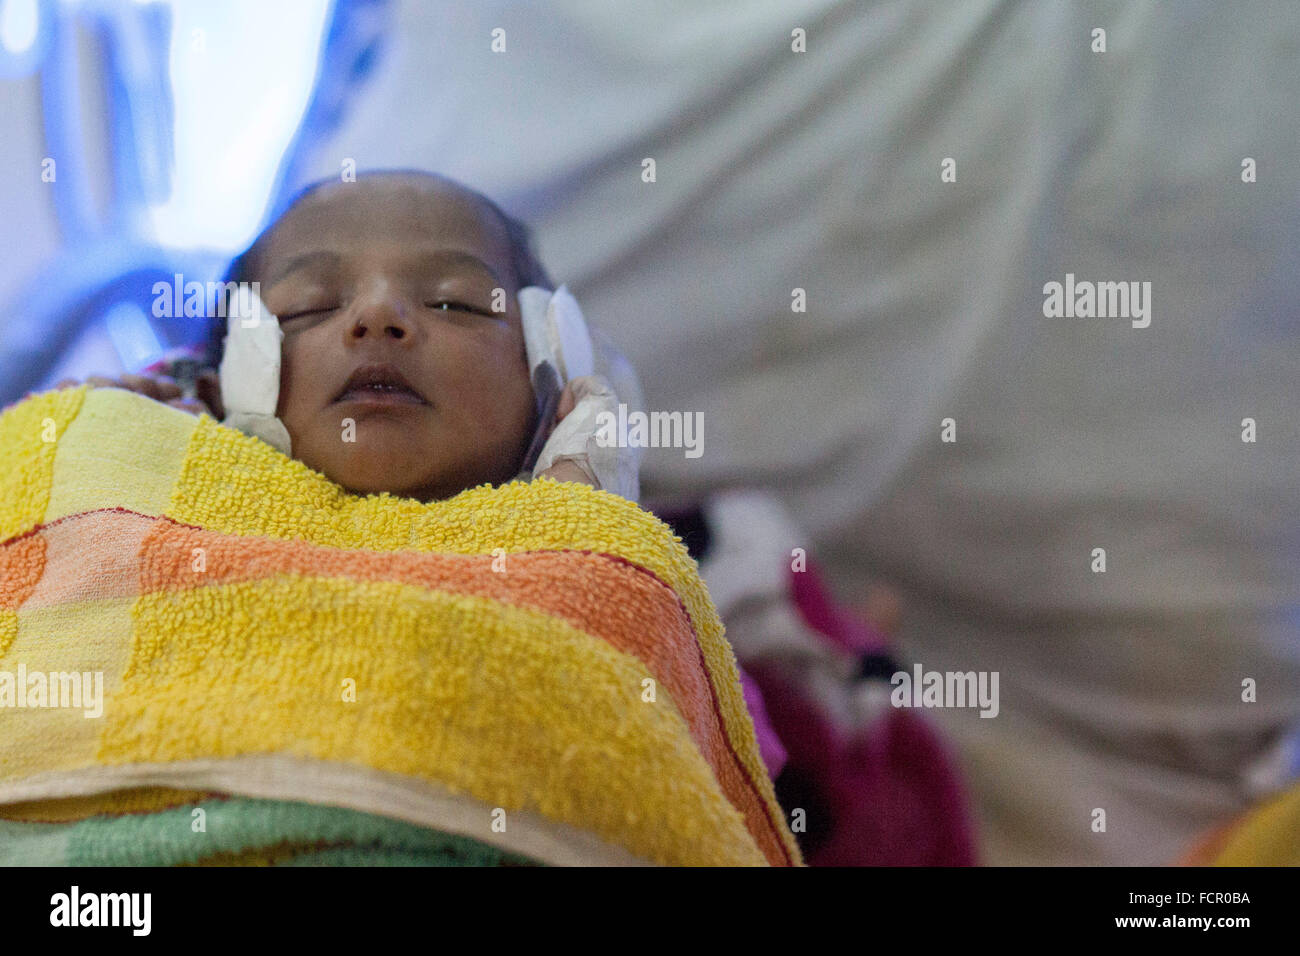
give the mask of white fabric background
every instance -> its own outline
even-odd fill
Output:
[[[904,656],[935,669],[985,668],[1001,672],[1001,716],[939,712],[976,790],[984,858],[991,863],[1159,863],[1174,857],[1198,831],[1245,804],[1240,774],[1279,728],[1300,715],[1300,428],[1297,423],[1300,214],[1300,9],[1290,3],[838,2],[476,3],[457,12],[415,1],[402,3],[393,53],[313,172],[336,176],[345,157],[365,168],[409,165],[438,170],[484,191],[535,225],[544,262],[638,365],[649,408],[704,412],[704,457],[650,450],[642,483],[652,503],[747,482],[776,488],[807,529],[807,542],[849,601],[876,575],[905,589]],[[1044,319],[1042,285],[1072,272],[1080,279],[1151,281],[1152,326],[1134,330],[1127,319]],[[807,29],[808,53],[790,53],[791,28]],[[808,289],[808,314],[790,312],[794,286]],[[1259,703],[1240,702],[1242,678],[1258,680]],[[940,443],[940,419],[957,419],[958,442]],[[1091,548],[1107,548],[1108,572],[1090,572]],[[1239,440],[1244,416],[1260,423],[1256,445]],[[1258,183],[1239,181],[1244,156],[1258,160]],[[506,29],[507,53],[490,53],[491,28]],[[1107,29],[1108,52],[1089,50],[1094,26]],[[640,161],[656,158],[658,183],[642,183]],[[939,182],[940,161],[958,162],[957,183]],[[1107,810],[1107,833],[1092,833],[1092,808]]]

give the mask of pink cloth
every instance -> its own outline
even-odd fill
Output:
[[[886,651],[888,644],[888,638],[871,624],[848,609],[836,604],[823,582],[819,567],[808,556],[804,571],[789,571],[787,576],[790,595],[805,623],[828,639],[830,643],[857,656]]]
[[[837,728],[811,694],[773,662],[750,662],[749,673],[762,690],[769,726],[789,748],[783,765],[788,775],[781,781],[787,813],[802,805],[806,813],[805,859],[812,866],[960,866],[976,864],[974,833],[966,798],[953,760],[927,719],[910,711],[890,707],[882,716],[847,733]],[[803,571],[789,573],[790,596],[806,624],[835,645],[857,655],[888,655],[888,640],[878,630],[835,602],[811,559]]]
[[[790,744],[786,783],[799,794],[785,809],[789,813],[802,806],[810,835],[817,830],[812,848],[804,853],[811,866],[966,866],[976,864],[973,835],[964,795],[949,755],[925,719],[907,710],[891,709],[882,719],[847,736],[840,734],[812,701],[775,666],[751,665],[752,674],[764,691],[774,729]]]
[[[767,767],[769,775],[774,781],[786,764],[788,756],[787,752],[771,723],[766,709],[762,692],[757,682],[741,668],[740,676],[744,698],[755,725],[755,730],[760,749],[760,753]]]

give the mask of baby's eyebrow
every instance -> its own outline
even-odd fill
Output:
[[[316,266],[330,268],[337,268],[342,260],[341,256],[337,253],[326,250],[320,250],[302,254],[294,257],[272,273],[267,282],[269,288],[289,275],[301,269]]]
[[[431,267],[471,268],[485,271],[498,285],[502,284],[497,272],[487,263],[473,254],[466,251],[450,249],[431,252],[421,255],[418,260],[422,265],[426,264]]]
[[[434,268],[469,268],[485,271],[499,286],[502,282],[496,271],[487,263],[471,253],[461,250],[450,249],[433,251],[419,255],[413,260],[423,267]],[[314,267],[337,270],[344,259],[339,253],[327,250],[318,250],[301,254],[290,259],[272,273],[267,282],[268,288],[298,270]]]

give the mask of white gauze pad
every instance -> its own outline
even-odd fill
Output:
[[[277,318],[264,305],[255,291],[242,288],[230,298],[224,352],[219,371],[222,401],[226,415],[223,424],[265,441],[287,456],[291,455],[290,437],[284,425],[276,416],[280,387],[282,333]]]
[[[639,495],[639,449],[603,445],[596,440],[603,414],[616,419],[619,399],[608,380],[596,374],[593,344],[577,301],[563,284],[554,292],[530,286],[518,292],[530,375],[544,412],[553,408],[544,392],[561,390],[566,383],[572,383],[576,401],[574,409],[554,427],[531,470],[532,478],[561,461],[571,461],[602,489],[635,501]]]

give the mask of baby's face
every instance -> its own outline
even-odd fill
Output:
[[[257,248],[251,267],[268,309],[278,317],[284,334],[278,414],[290,435],[294,457],[350,490],[363,493],[385,491],[426,501],[448,497],[484,482],[501,483],[514,478],[532,432],[534,409],[509,244],[503,223],[474,196],[440,180],[391,175],[326,186],[307,197],[281,219]],[[492,312],[494,288],[505,290],[505,312]]]

